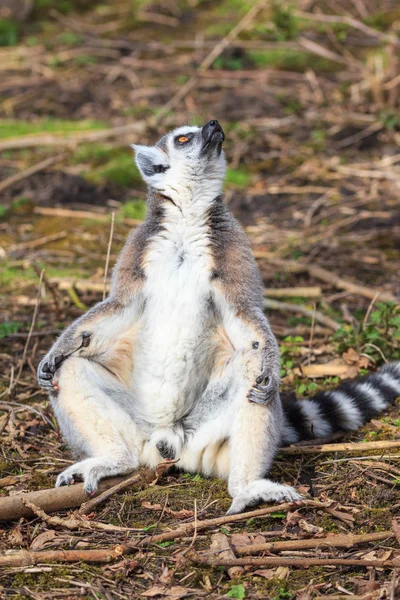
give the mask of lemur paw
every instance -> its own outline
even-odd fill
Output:
[[[246,396],[249,402],[258,404],[265,405],[271,402],[275,397],[279,387],[279,383],[274,377],[268,376],[266,372],[263,371],[257,378],[255,382],[248,392]]]
[[[77,479],[82,479],[84,483],[84,491],[91,497],[97,490],[99,480],[105,475],[102,473],[101,464],[97,465],[92,459],[87,459],[76,463],[67,468],[62,473],[58,475],[55,486],[59,487],[67,485],[73,485]]]
[[[279,503],[285,501],[291,503],[298,503],[301,499],[301,495],[292,487],[276,483],[266,479],[252,481],[242,492],[241,492],[234,497],[230,508],[227,513],[228,515],[241,513],[247,508],[263,502],[270,502]]]

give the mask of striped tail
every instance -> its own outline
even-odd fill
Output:
[[[325,437],[335,433],[354,431],[375,416],[384,411],[400,396],[400,362],[393,362],[385,365],[378,372],[353,381],[348,381],[331,391],[320,391],[312,399],[283,401],[284,417],[283,444],[290,444],[305,440]]]

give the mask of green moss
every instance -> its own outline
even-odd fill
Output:
[[[12,19],[0,19],[0,46],[15,46],[18,42],[19,32],[19,28],[17,22]]]
[[[305,51],[281,48],[262,51],[249,51],[247,54],[251,60],[255,67],[262,68],[270,66],[286,70],[292,70],[302,72],[310,67],[317,72],[329,72],[338,70],[338,63],[319,57]]]
[[[141,185],[142,181],[138,170],[134,162],[131,152],[122,151],[117,154],[119,155],[110,159],[107,163],[96,169],[83,173],[86,179],[95,183],[109,183],[116,184],[122,187],[127,187],[135,185]]]
[[[228,169],[226,176],[226,184],[228,187],[231,186],[239,188],[243,188],[246,187],[249,181],[249,174],[245,171],[241,169]]]
[[[107,126],[104,122],[92,120],[87,120],[73,121],[47,118],[43,120],[37,120],[30,122],[20,120],[0,119],[0,139],[4,139],[8,138],[33,134],[47,133],[60,134],[103,129]]]
[[[71,46],[75,46],[81,44],[84,40],[84,38],[80,35],[75,32],[71,31],[67,31],[62,33],[57,37],[57,39],[60,43],[65,44]]]
[[[121,208],[119,212],[120,215],[125,218],[135,219],[142,220],[145,218],[147,207],[146,209],[146,204],[143,200],[137,199],[133,199],[126,202]]]

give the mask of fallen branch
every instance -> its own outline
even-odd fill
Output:
[[[257,518],[267,516],[272,513],[279,511],[287,511],[293,508],[292,503],[285,503],[280,505],[271,506],[264,508],[239,514],[229,515],[201,521],[196,521],[185,524],[173,530],[156,535],[149,536],[135,543],[134,547],[141,548],[149,545],[153,543],[158,543],[178,539],[192,534],[211,527],[218,527],[230,523],[238,522],[252,518]],[[331,506],[331,502],[324,503],[311,500],[303,500],[302,505],[298,508],[327,508]]]
[[[132,550],[124,545],[118,545],[108,549],[76,550],[60,550],[38,551],[38,552],[23,550],[0,556],[0,567],[22,567],[33,566],[41,563],[56,562],[64,562],[73,563],[81,561],[87,563],[108,563],[128,553]]]
[[[269,542],[257,544],[250,544],[234,546],[234,551],[239,554],[256,554],[260,552],[278,552],[292,550],[300,550],[331,547],[342,548],[351,548],[356,545],[380,541],[393,538],[395,535],[393,531],[384,531],[357,535],[332,535],[328,537],[307,539],[297,539],[286,541]]]
[[[296,455],[320,453],[349,452],[363,452],[367,450],[379,450],[383,449],[396,448],[400,447],[400,439],[398,440],[389,440],[370,442],[341,443],[333,444],[327,444],[303,446],[289,446],[280,448],[280,454],[287,455]]]
[[[112,532],[120,532],[125,533],[131,531],[137,531],[139,529],[120,526],[88,520],[86,520],[73,517],[62,518],[57,516],[51,516],[37,506],[33,503],[26,499],[22,499],[23,504],[33,511],[32,512],[46,523],[54,527],[62,527],[72,531],[82,529],[91,531],[98,530]]]
[[[342,558],[298,558],[270,556],[262,557],[249,557],[234,559],[224,559],[220,560],[206,557],[192,551],[186,554],[186,557],[195,563],[215,567],[223,566],[229,568],[237,566],[277,566],[300,567],[307,568],[311,566],[344,566],[367,567],[375,567],[387,569],[392,569],[400,567],[400,556],[392,559],[364,559]]]
[[[308,309],[301,305],[287,303],[285,302],[281,302],[267,298],[264,298],[263,302],[264,308],[276,310],[283,312],[298,313],[302,315],[306,316],[325,326],[334,331],[336,331],[340,328],[340,324],[335,321],[329,317],[318,311]]]
[[[83,483],[78,483],[71,486],[47,489],[26,493],[20,493],[7,497],[0,497],[0,521],[16,520],[22,517],[31,517],[33,514],[32,510],[24,504],[24,500],[32,503],[47,513],[74,508],[80,506],[89,499],[83,487]],[[127,481],[125,477],[114,477],[100,481],[96,496],[100,495],[106,490],[123,481]],[[141,477],[141,481],[145,482],[148,478],[146,470]],[[151,477],[154,478],[154,473],[151,471]]]
[[[74,210],[62,208],[39,207],[34,207],[33,213],[43,216],[66,218],[70,218],[89,219],[101,221],[109,221],[109,213],[101,213],[83,210]],[[124,218],[123,222],[131,226],[135,226],[141,224],[142,220]]]
[[[344,279],[322,267],[315,265],[308,265],[306,268],[311,276],[328,283],[336,287],[367,298],[372,299],[376,298],[378,291],[379,293],[378,300],[384,302],[399,302],[394,295],[388,292],[382,292],[375,289],[360,285]]]
[[[38,239],[32,240],[25,242],[14,244],[7,249],[8,254],[18,251],[24,250],[33,249],[48,243],[49,242],[57,241],[66,237],[67,237],[68,233],[67,231],[63,231],[58,233],[49,235]]]
[[[104,491],[96,497],[89,500],[82,505],[79,510],[79,514],[88,514],[94,510],[98,506],[103,503],[116,493],[120,493],[126,489],[143,481],[143,474],[137,474],[115,484]],[[154,478],[153,472],[149,475]]]
[[[322,291],[320,287],[315,286],[313,287],[299,287],[277,288],[264,288],[264,296],[268,298],[275,297],[296,297],[313,298],[317,298],[322,295]]]
[[[29,177],[32,175],[44,170],[49,167],[61,161],[65,156],[65,154],[60,154],[54,157],[50,157],[24,170],[9,177],[0,183],[0,193],[9,187],[20,181]]]

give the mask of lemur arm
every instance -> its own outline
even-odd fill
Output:
[[[215,268],[213,277],[216,303],[225,329],[235,348],[248,349],[258,349],[260,356],[260,369],[250,393],[250,400],[257,403],[265,403],[278,391],[280,376],[280,358],[278,344],[262,308],[263,298],[262,281],[244,231],[222,202],[217,201],[210,212],[209,218],[211,227]]]
[[[143,249],[148,238],[147,223],[143,225],[131,233],[119,257],[113,273],[109,298],[97,304],[86,313],[74,321],[60,336],[40,363],[38,369],[38,381],[42,388],[53,389],[52,381],[55,373],[66,360],[73,355],[78,356],[93,357],[100,354],[109,348],[117,337],[124,332],[132,328],[140,313],[142,301],[140,292],[142,288],[144,277],[141,265]]]

